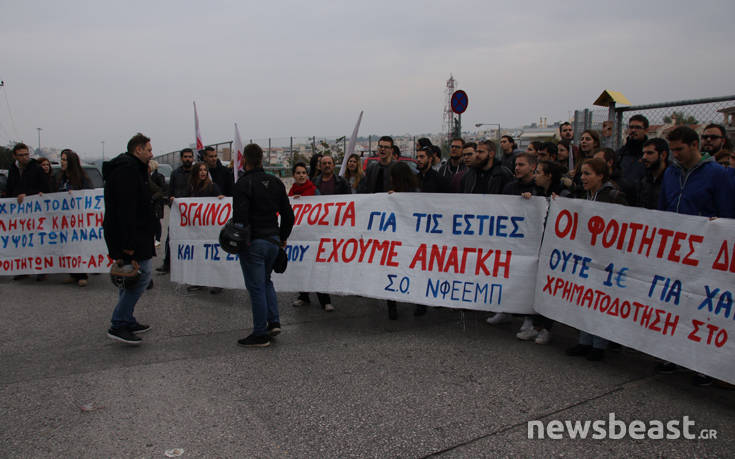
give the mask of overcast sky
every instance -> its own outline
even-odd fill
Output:
[[[0,145],[20,139],[36,147],[39,126],[42,146],[73,148],[87,158],[100,155],[103,139],[107,156],[123,151],[127,140],[138,130],[151,137],[155,154],[178,150],[194,141],[192,101],[196,100],[204,143],[232,140],[234,122],[238,122],[243,140],[295,136],[337,137],[351,132],[360,110],[365,111],[360,134],[391,134],[440,132],[445,83],[451,72],[469,96],[469,107],[462,120],[465,129],[477,122],[499,122],[508,127],[531,123],[546,115],[550,122],[567,118],[573,109],[589,107],[603,89],[619,90],[634,104],[735,94],[731,30],[735,19],[735,1],[496,2],[484,1],[441,2],[425,1],[255,1],[0,1],[0,78],[6,85],[0,93]]]

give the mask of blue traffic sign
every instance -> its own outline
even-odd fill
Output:
[[[452,94],[451,99],[451,107],[453,112],[457,114],[461,114],[466,111],[468,104],[468,97],[464,90],[457,90]]]

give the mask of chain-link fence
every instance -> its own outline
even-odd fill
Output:
[[[649,126],[647,134],[649,138],[659,137],[663,138],[673,128],[680,125],[685,125],[690,127],[701,134],[707,124],[713,123],[722,124],[728,130],[728,134],[732,139],[732,131],[728,114],[735,105],[735,96],[724,96],[711,98],[675,101],[644,105],[621,107],[616,107],[611,115],[610,109],[587,109],[575,111],[573,120],[574,134],[577,140],[585,129],[592,129],[600,132],[602,146],[618,149],[625,143],[628,134],[627,129],[628,122],[631,116],[638,114],[645,116],[649,122]]]

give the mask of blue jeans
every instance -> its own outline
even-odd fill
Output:
[[[596,349],[606,349],[608,345],[608,340],[595,335],[590,334],[586,332],[580,330],[579,335],[579,344],[591,346]]]
[[[274,263],[278,254],[278,246],[263,239],[253,239],[249,247],[240,253],[240,262],[244,277],[246,287],[250,295],[253,317],[253,335],[267,335],[267,323],[279,322],[279,314],[276,293],[271,278]]]
[[[113,329],[118,329],[136,324],[137,322],[133,315],[134,309],[136,304],[148,285],[151,279],[151,274],[152,260],[149,259],[139,262],[141,274],[139,281],[132,289],[119,289],[119,297],[118,302],[113,312],[111,321]]]

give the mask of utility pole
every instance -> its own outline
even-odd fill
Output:
[[[37,129],[38,133],[38,148],[40,154],[41,146],[41,134],[42,128],[38,127]]]
[[[102,160],[104,163],[105,157],[105,140],[101,141],[102,147]]]

